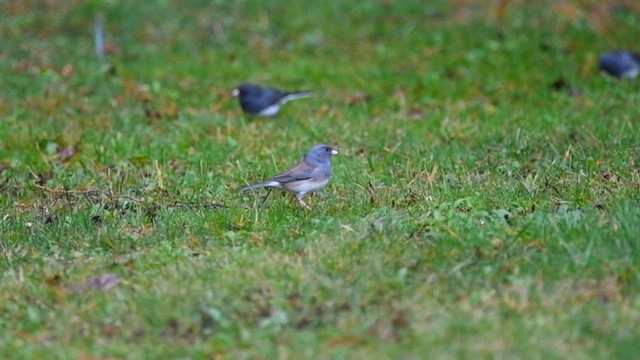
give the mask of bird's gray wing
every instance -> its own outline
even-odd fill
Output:
[[[291,182],[303,180],[307,180],[313,178],[315,168],[303,162],[302,163],[286,171],[275,176],[267,181],[276,181],[283,184]]]
[[[283,184],[285,184],[296,181],[307,180],[313,178],[315,168],[303,162],[302,163],[265,181],[255,184],[242,187],[236,190],[240,192],[254,189],[264,187],[276,187],[281,188]]]

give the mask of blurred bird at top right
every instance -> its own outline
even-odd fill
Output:
[[[605,53],[599,58],[599,69],[612,76],[622,79],[635,79],[640,72],[640,54],[628,51],[617,50]]]

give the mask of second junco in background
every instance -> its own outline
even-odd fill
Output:
[[[638,75],[640,71],[640,54],[627,51],[611,51],[613,52],[608,52],[602,55],[599,60],[599,69],[611,75],[620,78],[635,79]]]
[[[307,91],[291,92],[284,92],[276,89],[264,87],[249,83],[244,83],[233,90],[232,95],[238,97],[242,110],[246,113],[251,115],[269,117],[275,116],[279,111],[282,105],[291,100],[315,96],[312,92]]]
[[[236,191],[243,191],[266,187],[271,187],[280,188],[295,194],[297,200],[302,207],[311,210],[309,206],[302,199],[309,193],[317,191],[326,186],[331,175],[331,157],[338,154],[338,151],[327,145],[320,144],[313,147],[304,157],[302,162],[294,167],[267,180],[256,184],[243,187]]]

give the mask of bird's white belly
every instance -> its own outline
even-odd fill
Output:
[[[323,179],[325,180],[307,181],[299,181],[287,184],[285,187],[289,191],[301,194],[312,192],[320,189],[327,185],[329,179]]]
[[[280,104],[276,104],[268,107],[259,112],[260,117],[261,116],[270,117],[275,115],[278,113],[281,106]]]
[[[640,71],[640,67],[635,67],[633,68],[628,70],[623,73],[622,76],[624,78],[631,79],[635,79],[638,75]]]

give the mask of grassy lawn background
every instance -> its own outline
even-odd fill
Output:
[[[310,3],[302,1],[155,1],[141,2],[95,1],[0,2],[0,117],[0,358],[233,358],[636,358],[640,339],[640,202],[638,85],[605,77],[596,70],[600,52],[637,46],[640,8],[634,1],[504,1],[375,1]],[[322,141],[333,145],[342,153],[333,160],[334,175],[322,196],[308,200],[314,211],[303,211],[288,194],[275,193],[260,207],[262,193],[237,194],[234,188],[266,178],[296,163],[311,146]],[[318,92],[318,97],[287,104],[275,120],[245,118],[229,91],[243,81]],[[96,57],[93,39],[94,18],[104,16],[108,55],[103,62]]]

